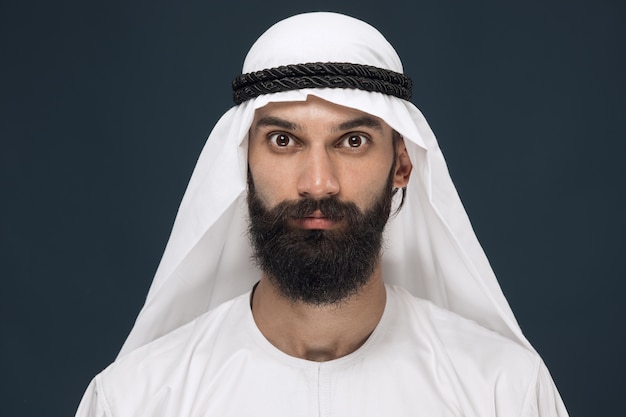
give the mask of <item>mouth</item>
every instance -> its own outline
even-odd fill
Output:
[[[324,216],[320,210],[316,210],[311,214],[307,216],[299,218],[293,219],[298,227],[307,230],[330,230],[339,227],[340,221]]]

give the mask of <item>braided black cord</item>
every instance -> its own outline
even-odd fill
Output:
[[[260,95],[305,88],[351,88],[384,93],[408,100],[411,96],[412,81],[409,77],[396,72],[371,66],[347,63],[309,63],[284,66],[245,74],[236,78],[233,82],[233,99],[236,105]]]

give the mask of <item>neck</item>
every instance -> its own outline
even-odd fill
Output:
[[[256,287],[252,303],[252,313],[257,326],[266,339],[277,348],[290,356],[319,362],[335,359],[354,352],[366,341],[379,322],[384,310],[386,299],[386,293],[379,265],[366,284],[354,295],[337,304],[317,306],[285,298],[264,274]]]

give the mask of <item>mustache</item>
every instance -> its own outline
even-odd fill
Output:
[[[288,221],[294,219],[301,219],[312,216],[316,211],[320,211],[324,217],[332,221],[340,221],[344,219],[360,218],[363,214],[354,202],[342,202],[335,195],[321,199],[316,199],[304,197],[300,199],[283,201],[268,211],[272,222]]]

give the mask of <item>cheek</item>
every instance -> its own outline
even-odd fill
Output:
[[[388,186],[388,182],[391,169],[391,165],[387,163],[381,163],[379,164],[369,164],[357,168],[355,167],[349,172],[342,173],[341,178],[343,199],[354,201],[361,210],[367,209],[375,202],[379,200],[382,194]]]
[[[383,179],[378,178],[376,182],[372,182],[366,190],[367,194],[365,197],[366,203],[365,209],[369,208],[380,200],[387,187],[387,181],[386,177]]]
[[[262,201],[266,208],[271,208],[288,197],[287,193],[288,189],[287,180],[289,177],[276,164],[260,163],[256,163],[252,159],[249,164],[250,175],[254,185],[257,197]]]
[[[253,183],[256,195],[264,204],[268,208],[270,201],[268,201],[267,190],[272,188],[267,186],[268,178],[267,168],[265,163],[265,159],[261,157],[259,146],[255,144],[255,139],[251,138],[248,151],[248,159],[249,181]]]

